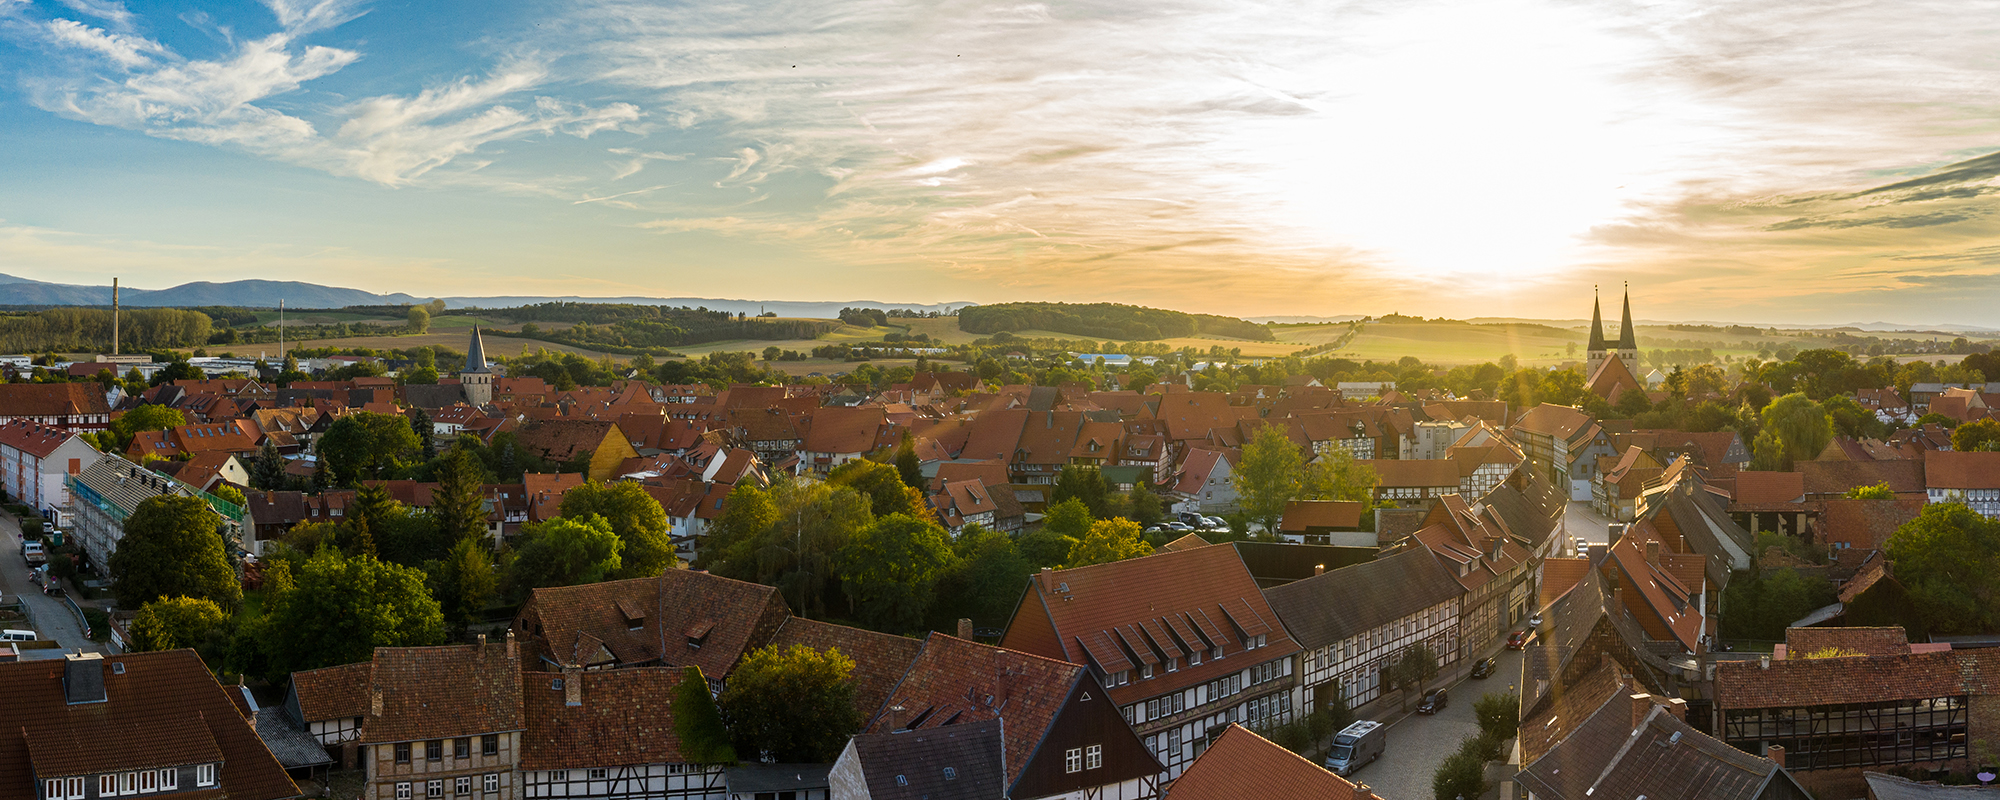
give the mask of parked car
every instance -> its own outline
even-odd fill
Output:
[[[1177,532],[1184,533],[1193,532],[1195,529],[1188,524],[1180,522],[1167,523],[1167,529]]]
[[[1512,650],[1523,650],[1525,647],[1531,635],[1531,631],[1526,629],[1514,632],[1506,642],[1506,648]]]
[[[0,630],[0,642],[27,642],[40,640],[39,634],[32,630],[17,629]]]
[[[1497,668],[1496,658],[1488,657],[1479,660],[1474,663],[1469,676],[1475,679],[1483,679],[1491,676]]]
[[[1206,527],[1211,530],[1224,530],[1229,528],[1227,521],[1219,517],[1211,516],[1205,517],[1206,523]]]
[[[44,534],[48,534],[54,532],[56,528],[55,522],[46,520],[42,522],[42,530]]]
[[[1446,689],[1439,688],[1427,691],[1416,709],[1416,713],[1428,715],[1434,714],[1444,709],[1448,703],[1448,693]]]
[[[1587,539],[1583,537],[1575,537],[1574,542],[1575,549],[1574,552],[1579,556],[1585,555],[1590,545]]]
[[[1351,775],[1355,770],[1379,757],[1382,753],[1386,742],[1387,728],[1379,722],[1370,720],[1360,720],[1351,724],[1336,735],[1334,746],[1324,762],[1325,768],[1343,776]]]
[[[1527,623],[1531,628],[1540,628],[1545,620],[1541,612],[1535,612],[1528,618]]]
[[[42,542],[34,540],[24,542],[22,551],[25,563],[32,567],[44,564],[48,559]]]

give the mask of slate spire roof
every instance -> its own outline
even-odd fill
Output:
[[[1618,346],[1620,350],[1637,350],[1635,332],[1630,309],[1629,290],[1629,282],[1624,293],[1623,312],[1621,324],[1621,334]]]
[[[465,368],[462,372],[480,374],[488,373],[486,358],[484,354],[483,341],[477,325],[472,327]]]
[[[1593,315],[1587,350],[1592,352],[1605,350],[1605,342],[1601,317],[1601,303],[1594,288],[1593,295]]]

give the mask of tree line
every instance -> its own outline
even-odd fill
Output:
[[[1274,338],[1267,328],[1240,319],[1110,303],[1081,304],[1024,302],[971,306],[958,312],[960,329],[974,333],[993,333],[1022,330],[1044,330],[1089,337],[1145,340],[1194,336],[1202,334],[1266,341]]]

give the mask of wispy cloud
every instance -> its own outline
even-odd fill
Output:
[[[51,20],[41,27],[44,42],[88,51],[126,74],[93,77],[65,73],[31,81],[31,98],[42,108],[89,122],[143,131],[154,136],[239,148],[259,155],[389,185],[405,184],[493,142],[557,133],[583,137],[638,121],[641,111],[629,103],[583,104],[548,96],[522,97],[548,80],[546,68],[531,61],[516,61],[482,78],[464,77],[408,95],[377,95],[327,108],[323,116],[333,133],[324,133],[310,118],[278,110],[269,101],[302,91],[307,84],[342,70],[364,57],[358,50],[302,43],[302,38],[366,14],[358,3],[335,0],[266,0],[282,30],[262,37],[234,43],[226,55],[211,59],[183,59],[154,41],[93,28],[70,20]]]

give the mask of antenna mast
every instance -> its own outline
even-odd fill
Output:
[[[284,323],[284,305],[285,301],[281,297],[280,304],[280,322],[279,326],[280,340],[280,360],[282,364],[285,357]]]
[[[114,276],[113,285],[113,296],[112,294],[114,316],[113,323],[113,356],[120,355],[119,328],[120,301],[119,296],[119,279]]]

